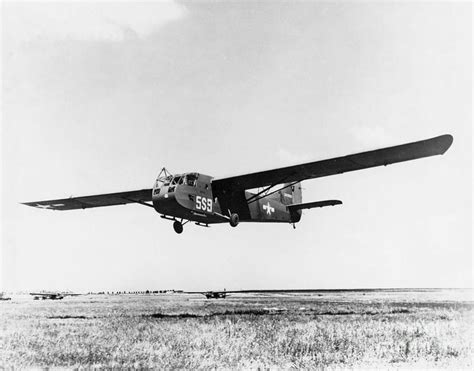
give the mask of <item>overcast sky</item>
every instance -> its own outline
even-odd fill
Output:
[[[460,287],[471,287],[472,257],[472,68],[471,3],[291,2],[192,3],[167,1],[138,3],[2,3],[2,254],[1,277],[4,290],[138,290],[172,288],[187,290],[289,288]],[[446,155],[303,182],[303,201],[342,199],[342,206],[305,211],[295,231],[289,224],[241,224],[235,229],[226,224],[203,228],[187,223],[181,236],[151,208],[133,205],[64,212],[55,212],[22,206],[20,202],[149,188],[163,165],[173,172],[194,171],[220,177],[338,156],[427,138],[448,133],[454,135],[454,143]]]

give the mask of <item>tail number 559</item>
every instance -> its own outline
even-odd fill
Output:
[[[196,199],[196,209],[205,211],[212,212],[212,199],[199,196],[197,196]]]

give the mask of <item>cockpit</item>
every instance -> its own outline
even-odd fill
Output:
[[[196,173],[189,173],[185,175],[184,185],[185,184],[189,186],[195,187],[198,178],[198,174]]]
[[[167,169],[162,169],[155,183],[154,190],[155,188],[154,194],[160,194],[159,189],[165,186],[168,187],[168,192],[174,192],[177,186],[186,185],[184,186],[196,187],[199,174],[195,173],[177,174],[173,175],[166,170]]]
[[[176,175],[174,176],[170,176],[164,184],[166,186],[181,184],[182,184],[182,176],[180,175]]]
[[[198,176],[198,174],[194,173],[188,173],[190,174],[174,175],[171,179],[171,177],[167,179],[164,184],[165,186],[169,185],[173,186],[180,185],[185,185],[195,187]]]

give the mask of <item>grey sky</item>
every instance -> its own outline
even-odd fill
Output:
[[[5,290],[36,289],[106,290],[175,288],[190,289],[408,287],[462,287],[471,286],[472,166],[472,74],[471,3],[331,3],[309,2],[166,3],[2,3],[2,279]],[[151,186],[162,165],[175,172],[194,171],[220,177],[357,152],[426,138],[447,133],[454,135],[454,144],[444,156],[304,182],[303,200],[342,199],[343,206],[306,211],[295,231],[288,225],[241,224],[235,229],[223,224],[206,229],[186,224],[184,234],[176,236],[170,223],[159,218],[152,209],[136,205],[67,212],[54,212],[24,207],[19,202],[146,188]]]

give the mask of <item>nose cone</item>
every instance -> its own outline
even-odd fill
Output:
[[[158,189],[154,189],[152,199],[153,205],[156,211],[163,214],[172,214],[172,212],[176,207],[177,204],[175,194],[174,192],[170,192],[169,186],[164,186]]]

